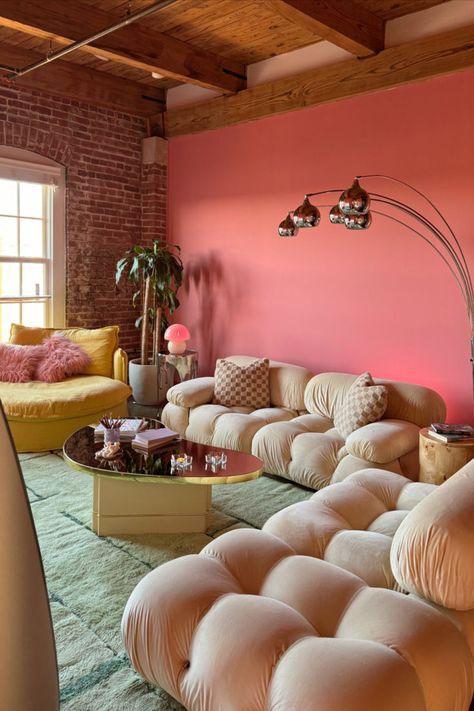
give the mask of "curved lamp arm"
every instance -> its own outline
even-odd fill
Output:
[[[366,229],[371,225],[372,214],[381,215],[403,226],[419,237],[437,253],[447,266],[460,288],[466,308],[470,326],[470,356],[472,364],[473,390],[474,393],[474,291],[469,267],[462,247],[453,230],[437,206],[423,193],[408,183],[391,176],[379,174],[369,174],[356,177],[351,187],[344,191],[333,189],[307,193],[302,204],[294,210],[289,212],[287,218],[279,224],[279,236],[292,237],[297,234],[298,229],[317,226],[320,220],[319,207],[329,207],[329,205],[312,205],[309,201],[310,197],[335,194],[340,194],[339,202],[329,212],[330,222],[334,224],[345,224],[346,228],[355,230]],[[430,219],[416,209],[396,198],[379,193],[366,191],[359,185],[359,179],[382,179],[391,181],[410,189],[425,201],[435,213],[442,226],[437,225]],[[382,210],[370,210],[371,202],[397,210],[423,228],[426,234],[416,228],[413,224]]]

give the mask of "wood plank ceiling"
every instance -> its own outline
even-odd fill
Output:
[[[387,21],[440,4],[443,0],[291,0],[177,0],[138,20],[25,75],[14,78],[16,71],[72,43],[84,39],[153,4],[153,0],[79,0],[66,3],[62,0],[0,0],[0,82],[67,96],[150,117],[150,131],[170,136],[215,128],[345,97],[474,66],[474,29],[472,25],[397,47],[384,49],[384,26]],[[324,39],[353,54],[355,58],[250,88],[246,86],[246,66],[317,43]],[[192,84],[217,91],[223,96],[190,107],[166,111],[166,90],[181,84]]]

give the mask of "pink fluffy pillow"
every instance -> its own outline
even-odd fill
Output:
[[[69,376],[82,372],[90,363],[90,358],[81,348],[62,335],[55,334],[44,340],[41,347],[43,350],[43,357],[36,370],[35,379],[49,383],[58,382]]]
[[[43,346],[35,346],[19,345],[0,343],[0,381],[5,382],[20,383],[29,382],[34,378],[36,370],[44,355],[44,351]]]

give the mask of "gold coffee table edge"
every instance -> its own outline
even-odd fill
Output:
[[[239,475],[214,477],[210,476],[197,477],[177,475],[178,476],[164,475],[145,475],[107,471],[94,467],[80,464],[71,459],[63,449],[63,453],[64,459],[71,468],[93,476],[97,476],[110,479],[135,481],[141,483],[162,483],[179,484],[183,483],[203,485],[214,485],[238,483],[257,479],[262,475],[263,465],[258,469],[254,471]]]
[[[66,452],[66,440],[63,447],[64,462],[72,469],[91,476],[93,481],[92,516],[91,528],[98,536],[111,536],[125,534],[164,533],[206,533],[208,525],[208,515],[212,502],[212,486],[219,484],[235,484],[259,478],[263,472],[263,461],[253,455],[249,455],[262,464],[258,468],[243,474],[235,474],[231,476],[205,476],[143,475],[132,473],[124,473],[101,469],[88,464],[81,464],[72,459]],[[182,488],[169,484],[195,484],[199,486],[188,487],[185,496]],[[144,483],[153,483],[154,487],[150,488],[135,485]],[[203,445],[211,449],[215,448],[209,445]]]

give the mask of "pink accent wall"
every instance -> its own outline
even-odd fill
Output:
[[[457,235],[474,272],[474,71],[458,74],[220,130],[171,140],[169,162],[169,241],[180,244],[187,275],[177,319],[188,326],[193,337],[189,345],[199,350],[201,374],[213,373],[215,358],[239,352],[305,365],[316,372],[339,371],[358,373],[368,369],[375,376],[420,383],[438,390],[447,401],[450,421],[472,421],[472,384],[469,357],[469,325],[459,288],[443,261],[421,239],[387,219],[375,216],[369,232],[353,232],[328,223],[325,211],[319,228],[301,231],[295,239],[278,238],[276,230],[280,220],[300,203],[305,192],[348,187],[355,174],[384,173],[407,181],[425,193],[438,205]],[[366,181],[368,189],[394,196],[429,214],[416,197],[386,181]]]

